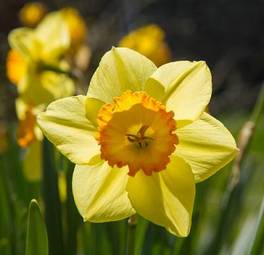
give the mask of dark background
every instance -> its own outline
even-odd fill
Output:
[[[118,42],[122,35],[139,26],[149,23],[158,23],[166,32],[166,39],[172,51],[174,60],[206,60],[213,74],[214,97],[209,110],[216,114],[232,111],[250,111],[255,101],[264,77],[264,37],[263,33],[264,17],[264,0],[257,0],[235,0],[231,1],[225,0],[202,1],[192,0],[175,1],[171,0],[91,0],[65,1],[55,0],[42,2],[52,11],[67,6],[73,6],[79,10],[87,22],[89,28],[88,39],[93,53],[90,73],[86,75],[88,81],[91,75],[103,53]],[[15,97],[15,88],[9,84],[5,77],[5,59],[8,48],[7,37],[10,30],[20,25],[17,16],[18,11],[27,1],[18,0],[0,1],[0,33],[1,71],[0,98],[1,102],[0,109],[1,118],[12,118],[14,114],[13,98]]]

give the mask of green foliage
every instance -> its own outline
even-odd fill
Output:
[[[29,207],[28,216],[27,229],[26,244],[25,255],[48,255],[48,238],[45,224],[43,218],[42,218],[39,206],[36,200],[34,198],[30,203]]]
[[[23,255],[27,246],[27,254],[47,254],[47,238],[45,230],[46,224],[49,242],[49,254],[84,255],[126,255],[126,249],[128,230],[127,220],[117,222],[98,224],[83,222],[75,206],[71,190],[71,180],[74,167],[71,163],[58,153],[47,140],[44,144],[44,167],[43,178],[41,182],[31,183],[23,175],[21,165],[23,153],[16,145],[14,132],[15,128],[10,127],[9,141],[9,147],[5,154],[0,156],[0,255]],[[171,235],[163,229],[148,222],[140,217],[137,217],[137,225],[134,233],[135,243],[135,255],[205,255],[209,254],[256,255],[264,254],[263,245],[263,199],[264,189],[263,182],[264,158],[263,135],[264,119],[261,116],[241,171],[241,180],[235,189],[231,192],[227,189],[231,171],[231,164],[217,174],[206,181],[197,185],[197,191],[191,233],[187,238],[177,238]],[[236,134],[249,115],[243,114],[221,116],[222,121]],[[62,172],[66,177],[66,200],[61,200],[59,195],[58,176]],[[27,207],[32,198],[36,198],[42,210],[45,221],[44,225],[37,202],[31,201],[28,219],[30,223],[26,226]],[[36,248],[38,252],[29,253]],[[45,248],[38,249],[38,245]]]

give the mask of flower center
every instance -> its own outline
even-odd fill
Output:
[[[140,148],[143,148],[148,146],[150,142],[150,141],[154,138],[145,136],[145,131],[150,127],[146,125],[143,125],[139,130],[136,135],[132,134],[126,134],[128,140],[132,143],[137,143]]]
[[[144,92],[135,92],[127,91],[119,97],[114,98],[113,103],[104,105],[99,111],[97,120],[99,128],[99,143],[101,146],[101,157],[108,161],[109,165],[119,167],[128,166],[129,170],[129,175],[134,176],[138,170],[142,170],[146,175],[150,175],[154,172],[164,170],[169,162],[169,157],[174,150],[178,141],[175,133],[176,125],[172,112],[166,112],[165,107],[159,102]]]

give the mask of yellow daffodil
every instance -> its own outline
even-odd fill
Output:
[[[68,58],[72,65],[81,70],[86,70],[89,64],[91,56],[91,51],[89,47],[86,42],[87,32],[87,27],[85,21],[77,9],[71,7],[67,7],[59,11],[62,15],[64,19],[68,29],[71,43],[70,42],[70,47],[68,53]]]
[[[23,168],[24,176],[30,181],[40,181],[42,174],[42,144],[43,136],[41,131],[36,124],[36,115],[44,110],[45,105],[39,105],[38,107],[34,107],[25,103],[20,97],[16,101],[16,107],[17,115],[19,122],[17,134],[17,142],[21,148],[25,149],[23,156]]]
[[[171,60],[171,53],[169,48],[165,41],[164,42],[165,33],[160,26],[154,24],[150,24],[139,28],[131,32],[122,38],[119,43],[119,47],[125,47],[133,49],[144,55],[154,62],[158,66],[159,66],[168,62]]]
[[[96,71],[91,80],[87,95],[64,98],[51,103],[45,112],[38,115],[37,121],[47,138],[56,145],[61,152],[76,164],[73,176],[73,193],[78,210],[84,219],[93,222],[103,222],[123,219],[137,213],[156,224],[163,226],[170,232],[178,236],[187,236],[190,230],[192,213],[195,194],[195,183],[205,180],[233,159],[237,150],[235,141],[230,133],[223,124],[204,111],[211,97],[212,88],[210,72],[204,61],[193,62],[183,61],[168,63],[158,68],[148,59],[142,55],[130,49],[124,48],[114,48],[104,55]]]
[[[12,49],[8,51],[6,67],[7,72],[7,76],[12,83],[16,85],[19,83],[19,82],[24,76],[26,72],[26,63],[22,56],[15,50]]]
[[[84,43],[86,37],[87,31],[86,23],[78,11],[78,10],[75,9],[71,7],[66,7],[68,8],[65,8],[60,11],[61,13],[64,18],[69,30],[69,33],[71,41],[71,45],[74,50]]]
[[[46,14],[47,13],[47,9],[45,5],[43,3],[37,2],[32,2],[25,4],[22,8],[19,13],[19,19],[23,26],[34,27],[41,21]]]
[[[67,26],[64,21],[62,14],[56,13],[47,15],[39,25],[35,29],[25,28],[19,28],[12,31],[9,36],[9,41],[12,48],[8,55],[7,62],[7,74],[11,81],[17,84],[19,95],[29,105],[35,106],[44,103],[48,103],[58,98],[71,95],[74,93],[74,85],[72,80],[65,73],[68,71],[69,67],[66,62],[62,59],[63,54],[70,48],[70,40]]]

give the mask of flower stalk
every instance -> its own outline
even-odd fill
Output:
[[[135,235],[137,222],[137,218],[136,214],[135,214],[130,217],[129,217],[128,221],[128,225],[127,242],[127,250],[126,254],[129,255],[135,255]]]
[[[58,178],[56,170],[54,166],[54,159],[53,148],[47,139],[44,139],[43,144],[43,194],[45,209],[45,220],[47,225],[47,229],[49,240],[49,249],[50,255],[54,254],[64,254],[63,247],[63,234],[62,230],[61,205],[59,199],[59,195],[57,183],[58,183]]]
[[[66,70],[63,69],[57,66],[51,65],[45,63],[41,63],[40,65],[40,69],[43,71],[51,71],[59,74],[63,74],[68,76],[70,78],[75,79],[77,78],[75,74],[73,72]]]

